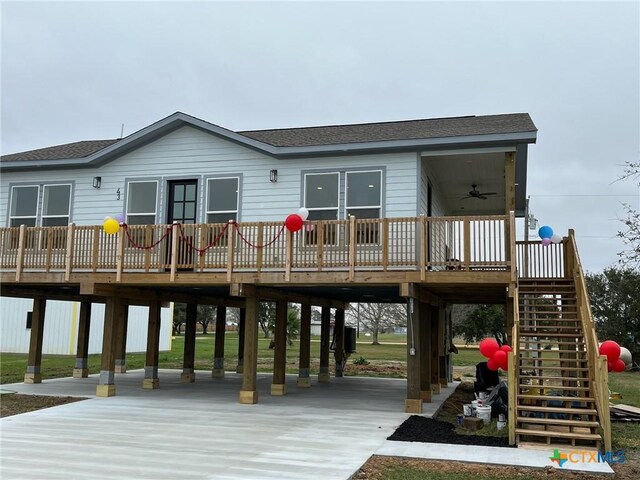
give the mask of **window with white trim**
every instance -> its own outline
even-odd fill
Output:
[[[57,185],[43,185],[43,192],[42,221],[42,227],[65,226],[69,224],[70,216],[71,194],[71,184],[59,184]]]
[[[378,219],[381,217],[382,201],[382,170],[373,170],[371,171],[358,171],[346,172],[346,202],[345,209],[348,217],[353,216],[357,219]],[[356,242],[360,244],[377,244],[379,239],[379,222],[360,222],[357,227],[356,234]]]
[[[239,197],[239,177],[227,177],[223,178],[208,178],[207,180],[206,223],[226,223],[230,220],[237,220],[238,215]]]
[[[308,173],[304,175],[304,205],[309,211],[308,220],[312,221],[329,220],[337,220],[339,209],[339,188],[340,176],[339,172],[328,172],[326,173]],[[338,226],[334,223],[324,225],[324,230],[323,241],[325,245],[336,245],[338,237]],[[306,230],[304,240],[306,244],[311,245],[318,244],[317,231],[310,231]]]
[[[40,186],[36,185],[30,185],[26,186],[12,186],[11,190],[9,227],[18,227],[22,225],[29,227],[34,227],[37,223],[37,217],[39,193]]]
[[[157,199],[158,181],[129,181],[128,183],[126,216],[128,225],[147,225],[154,224],[156,220],[157,204]]]

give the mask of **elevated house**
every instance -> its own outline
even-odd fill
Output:
[[[86,340],[91,304],[105,303],[101,374],[96,394],[106,396],[116,394],[115,366],[123,361],[123,332],[128,305],[149,306],[147,352],[144,387],[156,389],[161,305],[175,300],[189,304],[182,381],[194,381],[195,309],[198,303],[217,305],[219,338],[223,340],[225,307],[241,307],[238,371],[243,372],[240,403],[257,403],[257,302],[265,300],[277,302],[276,341],[271,395],[285,394],[285,337],[287,302],[302,304],[298,387],[310,386],[309,332],[312,305],[323,307],[319,382],[330,380],[329,323],[335,323],[335,376],[341,376],[344,363],[344,312],[349,302],[404,302],[408,304],[406,412],[418,412],[450,378],[450,306],[455,303],[505,303],[514,352],[509,356],[510,440],[609,446],[606,373],[598,353],[579,259],[571,231],[561,244],[544,247],[538,242],[515,242],[515,217],[524,215],[528,146],[536,142],[536,127],[527,113],[236,132],[178,112],[122,139],[80,142],[2,156],[0,208],[5,226],[0,229],[0,264],[3,296],[33,299],[33,320],[26,381],[39,382],[43,327],[47,300],[80,301],[76,375],[86,375]],[[305,227],[294,233],[284,227],[285,217],[302,207],[310,211]],[[125,221],[116,235],[106,235],[101,225],[106,215],[123,215]],[[224,342],[216,342],[213,375],[224,375]],[[553,354],[544,353],[547,346],[554,346]]]

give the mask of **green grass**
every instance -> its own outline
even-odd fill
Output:
[[[406,345],[399,342],[371,345],[369,337],[361,336],[357,344],[357,351],[351,358],[364,357],[367,361],[406,362]],[[26,370],[27,354],[3,353],[0,356],[0,383],[13,383],[22,381]],[[74,356],[54,355],[43,355],[42,364],[42,374],[44,379],[70,376],[75,362]],[[195,367],[200,370],[212,369],[215,334],[197,335]],[[174,336],[171,351],[160,352],[159,367],[181,369],[183,362],[184,336]],[[237,362],[238,343],[239,339],[236,332],[227,332],[225,336],[225,368],[234,368]],[[464,347],[459,349],[459,354],[453,356],[454,366],[473,366],[482,359],[476,347]],[[258,349],[259,371],[271,371],[274,351],[268,348],[270,340],[260,336]],[[297,363],[299,355],[299,341],[294,341],[292,345],[287,347],[287,373],[297,373]],[[144,368],[145,353],[127,353],[127,368],[132,369]],[[317,363],[320,348],[319,337],[313,336],[311,343],[312,373],[317,373]],[[95,354],[89,356],[88,365],[90,373],[99,373],[100,367],[101,355]],[[386,335],[380,340],[403,340],[404,336]]]

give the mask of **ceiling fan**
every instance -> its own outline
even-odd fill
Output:
[[[498,193],[496,192],[481,192],[477,190],[477,184],[472,184],[472,190],[467,193],[469,194],[461,199],[477,198],[479,199],[486,200],[488,196],[495,195]]]

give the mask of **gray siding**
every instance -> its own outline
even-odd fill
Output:
[[[4,172],[0,181],[0,219],[6,226],[9,190],[9,184],[24,182],[74,181],[72,221],[79,225],[101,224],[105,216],[125,212],[126,180],[150,178],[160,178],[158,222],[166,221],[166,186],[168,179],[193,178],[199,180],[199,222],[204,219],[204,178],[213,175],[233,175],[242,173],[240,208],[241,214],[240,221],[275,221],[282,220],[301,206],[301,171],[335,169],[340,171],[368,167],[384,167],[386,172],[384,213],[388,217],[415,216],[417,201],[417,166],[415,154],[406,153],[278,160],[191,127],[185,126],[98,168],[86,169],[33,172]],[[270,169],[278,169],[278,183],[269,183]],[[92,187],[93,176],[102,176],[102,186],[99,190]],[[116,197],[120,188],[120,200]]]

